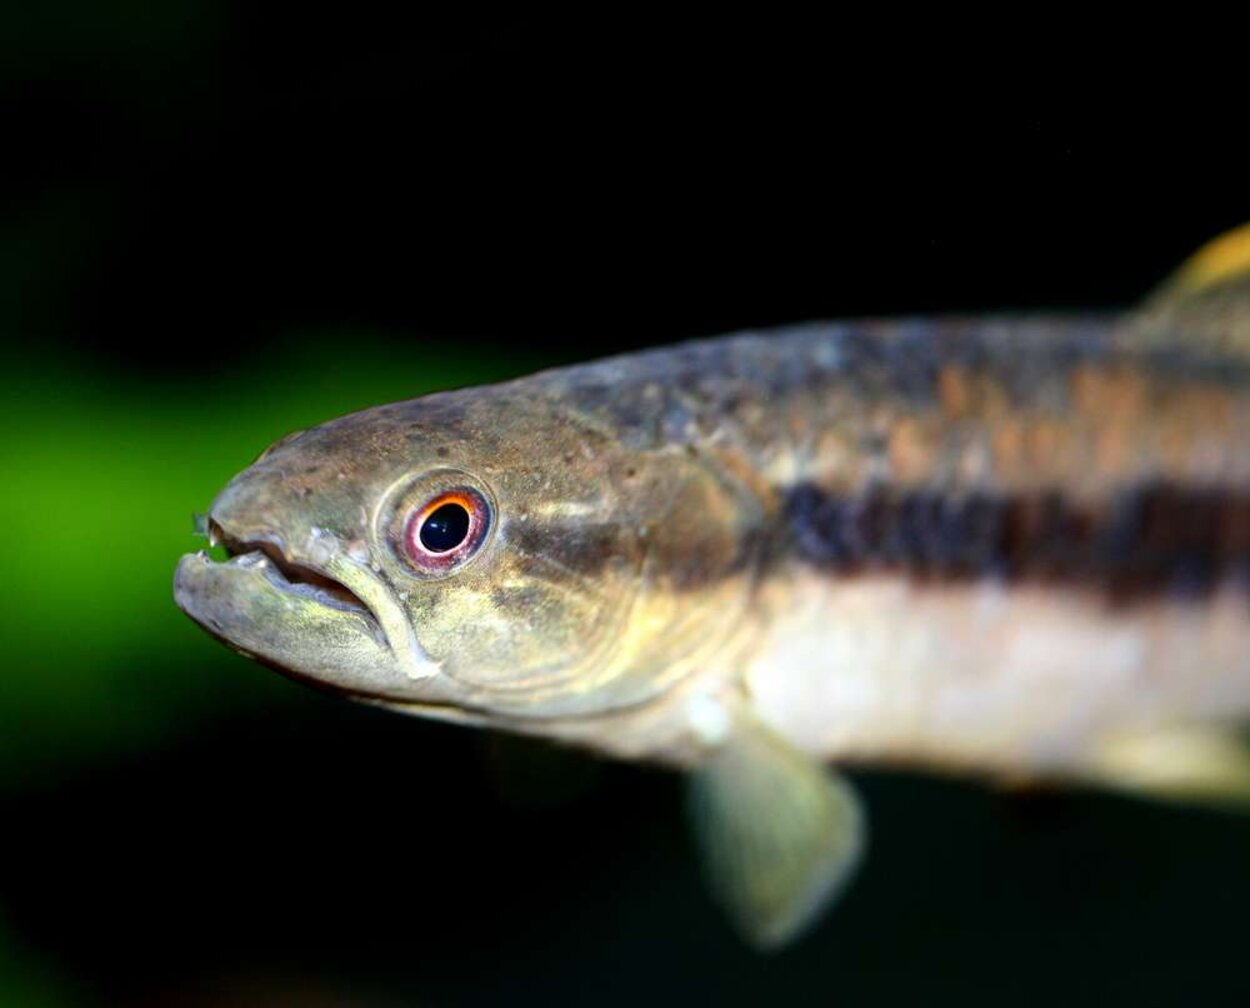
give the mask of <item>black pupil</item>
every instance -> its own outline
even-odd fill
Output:
[[[464,506],[458,503],[448,503],[439,507],[431,513],[422,525],[419,534],[420,541],[427,550],[436,553],[446,552],[461,544],[468,534],[470,515]]]

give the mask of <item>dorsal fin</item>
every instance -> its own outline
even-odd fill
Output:
[[[1182,264],[1126,321],[1124,340],[1135,347],[1173,347],[1216,355],[1250,359],[1250,222],[1207,243]]]
[[[1178,299],[1189,299],[1230,283],[1250,281],[1250,223],[1246,223],[1210,241],[1193,254],[1182,265],[1162,286],[1157,296]]]

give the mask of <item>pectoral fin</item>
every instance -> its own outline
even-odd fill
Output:
[[[1244,738],[1232,728],[1222,729],[1205,726],[1177,726],[1146,731],[1117,734],[1103,740],[1095,750],[1092,777],[1098,783],[1167,800],[1216,804],[1250,806],[1250,751]]]
[[[694,828],[712,888],[747,941],[761,949],[774,949],[793,939],[832,903],[852,874],[865,843],[861,806],[849,783],[755,724],[735,724],[726,740],[690,778],[690,803]]]

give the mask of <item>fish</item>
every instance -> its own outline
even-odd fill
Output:
[[[846,768],[902,766],[999,782],[1107,787],[1164,799],[1236,803],[1250,797],[1250,763],[1240,733],[1250,717],[1250,224],[1203,247],[1140,306],[1119,314],[1009,314],[815,323],[689,342],[370,408],[280,438],[217,495],[203,524],[228,559],[190,552],[176,564],[174,600],[189,617],[231,648],[304,682],[401,713],[550,739],[613,758],[668,766],[687,775],[691,820],[713,892],[739,934],[758,949],[776,949],[801,936],[844,891],[867,847],[867,817]]]

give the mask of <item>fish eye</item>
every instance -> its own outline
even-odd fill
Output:
[[[467,536],[471,520],[470,514],[460,501],[450,501],[438,506],[421,524],[418,535],[423,548],[433,553],[444,553],[460,545]]]
[[[460,487],[437,494],[413,510],[404,527],[402,545],[408,560],[421,571],[429,573],[447,572],[471,558],[485,540],[490,521],[490,508],[483,495],[470,487]]]

